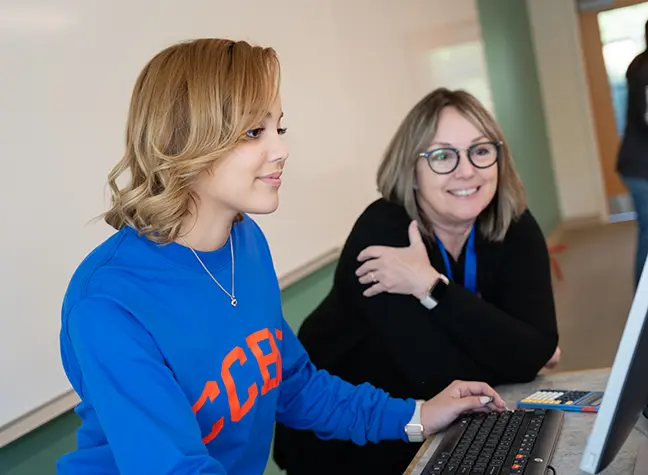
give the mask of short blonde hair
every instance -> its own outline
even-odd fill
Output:
[[[462,90],[451,91],[445,88],[439,88],[430,93],[415,105],[402,122],[387,148],[377,174],[378,189],[384,198],[403,205],[411,219],[417,220],[423,232],[429,236],[432,234],[431,225],[421,210],[416,197],[415,185],[416,163],[420,160],[419,153],[426,151],[435,136],[441,111],[447,107],[454,107],[470,121],[490,140],[502,142],[498,163],[498,184],[496,193],[493,199],[479,217],[481,233],[488,239],[494,241],[502,241],[511,222],[522,214],[526,207],[526,199],[523,184],[514,167],[513,160],[500,127],[492,116],[474,96]]]
[[[221,39],[197,39],[168,47],[153,57],[140,73],[133,90],[127,122],[125,154],[108,176],[113,205],[103,216],[106,222],[117,230],[128,224],[157,243],[168,243],[178,238],[183,220],[190,211],[190,204],[197,201],[191,190],[194,180],[246,138],[245,132],[258,125],[272,105],[278,93],[280,66],[274,49],[250,45],[246,42]],[[117,184],[118,177],[129,171],[129,183],[122,187]]]

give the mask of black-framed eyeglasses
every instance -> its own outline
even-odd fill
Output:
[[[459,164],[462,150],[466,150],[468,160],[475,168],[484,169],[491,167],[498,161],[502,141],[477,142],[466,149],[461,149],[448,147],[435,149],[430,151],[419,153],[418,156],[426,159],[429,166],[432,171],[438,174],[449,174],[456,170]]]

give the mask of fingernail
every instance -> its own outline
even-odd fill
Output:
[[[491,397],[485,396],[481,396],[480,398],[480,402],[484,405],[485,405],[493,401],[493,398]]]

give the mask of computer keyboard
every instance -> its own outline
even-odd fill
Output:
[[[528,409],[494,413],[481,413],[464,415],[448,428],[439,446],[423,470],[422,475],[503,475],[544,475],[551,460],[562,425],[564,415],[562,411],[539,409]]]

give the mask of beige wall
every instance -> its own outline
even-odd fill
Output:
[[[563,220],[596,217],[606,219],[607,210],[598,150],[580,41],[577,12],[574,1],[552,0],[526,0],[529,14],[543,100],[546,116],[559,202]]]

